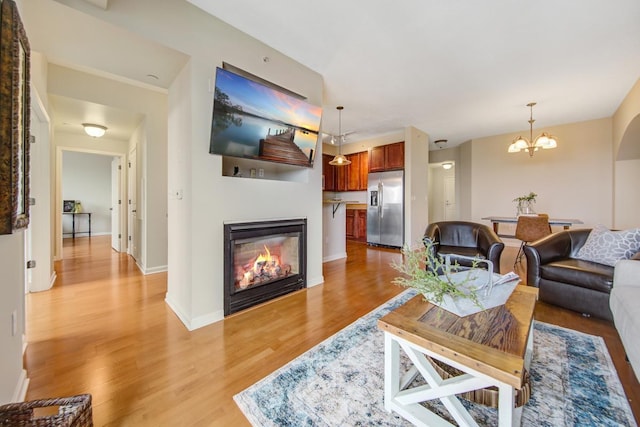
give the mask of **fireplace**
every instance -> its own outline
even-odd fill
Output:
[[[301,219],[281,220],[224,224],[224,275],[225,289],[224,304],[225,316],[277,297],[306,287],[306,218]]]

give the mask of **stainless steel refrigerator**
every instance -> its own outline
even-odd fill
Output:
[[[370,244],[395,247],[402,247],[404,240],[404,171],[389,171],[385,172],[368,173],[368,200],[367,223],[367,242]]]

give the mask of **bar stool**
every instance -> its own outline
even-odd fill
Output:
[[[514,268],[521,260],[524,254],[524,247],[527,243],[532,242],[551,234],[551,228],[549,222],[549,218],[548,214],[540,214],[536,215],[523,215],[519,216],[516,228],[515,235],[517,239],[521,240],[521,244],[514,263]]]

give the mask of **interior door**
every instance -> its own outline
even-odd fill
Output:
[[[444,220],[455,220],[456,218],[455,188],[455,175],[452,174],[444,177]]]
[[[128,234],[127,253],[137,260],[138,260],[138,248],[137,244],[138,238],[137,215],[137,163],[136,150],[134,149],[129,153],[128,172],[128,224]]]
[[[121,170],[121,158],[116,156],[112,158],[111,167],[111,236],[112,248],[119,253],[121,250],[121,237],[120,214],[121,196],[120,192]]]

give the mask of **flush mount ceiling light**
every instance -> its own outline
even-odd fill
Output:
[[[330,165],[339,166],[349,165],[352,162],[346,158],[341,152],[341,147],[345,137],[341,130],[341,115],[344,108],[343,106],[336,106],[337,111],[338,109],[339,119],[338,152],[339,152],[329,163]]]
[[[440,140],[435,140],[434,143],[439,149],[441,149],[445,147],[448,141],[447,139],[438,139]]]
[[[452,168],[454,164],[451,162],[446,162],[442,164],[443,169],[448,170]]]
[[[530,127],[530,138],[523,137],[519,136],[515,138],[508,148],[508,153],[513,153],[521,151],[528,151],[530,157],[533,157],[535,150],[536,152],[539,148],[546,149],[557,148],[557,139],[553,136],[545,132],[542,133],[534,139],[533,138],[532,128],[535,121],[532,117],[532,109],[536,104],[535,102],[531,102],[526,105],[530,108],[530,117],[529,121]]]
[[[102,137],[105,133],[107,129],[107,127],[100,125],[88,123],[83,123],[82,125],[84,129],[85,132],[90,136],[96,138]]]

